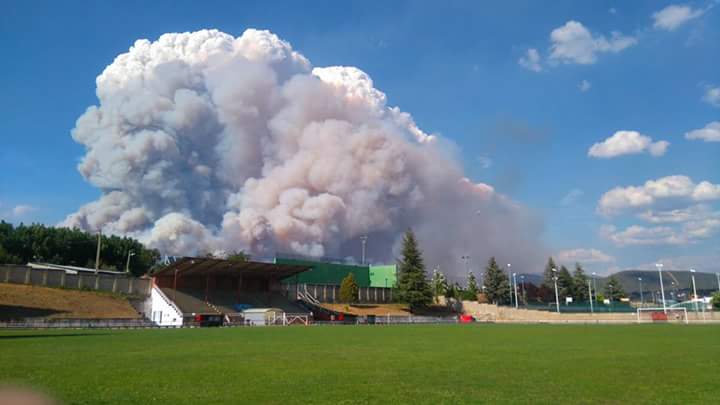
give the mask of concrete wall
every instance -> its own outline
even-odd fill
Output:
[[[88,273],[67,274],[62,270],[36,269],[25,266],[0,266],[0,282],[41,286],[58,288],[85,289],[133,295],[149,296],[151,283],[149,279],[143,279],[121,275],[113,275]]]
[[[482,321],[507,322],[603,322],[611,323],[614,322],[637,322],[637,313],[559,313],[546,311],[530,310],[520,308],[518,309],[490,304],[482,304],[472,301],[463,301],[462,306],[463,312],[471,315]],[[712,312],[705,312],[705,316],[704,320],[710,322],[720,322],[720,312],[714,311]],[[688,311],[688,320],[692,322],[703,322],[703,316],[702,312],[695,313]],[[441,297],[441,303],[446,304],[445,300]]]
[[[155,324],[161,326],[182,326],[183,322],[183,315],[179,308],[157,287],[152,287],[150,296],[148,297],[149,303],[149,314],[145,315]]]

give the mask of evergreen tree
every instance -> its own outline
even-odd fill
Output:
[[[560,269],[558,276],[558,293],[562,301],[567,297],[574,297],[574,281],[572,276],[567,268],[563,265]]]
[[[540,287],[554,291],[554,283],[553,278],[555,275],[552,270],[557,268],[557,267],[552,257],[549,257],[548,262],[545,267],[543,274],[543,281]]]
[[[509,302],[510,298],[510,287],[508,278],[506,273],[501,270],[494,257],[491,257],[486,268],[485,275],[485,293],[489,302],[496,304]]]
[[[626,296],[626,295],[621,284],[614,274],[608,278],[608,279],[604,289],[605,294],[605,298],[607,298],[613,301],[617,301]]]
[[[346,303],[355,303],[358,299],[359,288],[354,278],[353,272],[348,274],[341,282],[339,293],[340,298],[341,302]]]
[[[477,281],[472,271],[471,270],[468,274],[467,278],[466,291],[468,292],[468,296],[473,296],[472,300],[473,300],[477,299],[477,295],[479,291],[479,288],[477,284]]]
[[[426,279],[425,267],[421,252],[414,234],[411,229],[404,234],[402,249],[402,258],[399,263],[398,297],[400,301],[405,302],[410,305],[411,311],[425,307],[431,303],[433,298],[431,289]]]
[[[446,295],[448,287],[447,280],[443,273],[437,268],[433,270],[432,280],[431,278],[431,284],[434,300],[437,304],[438,300],[438,296],[442,295]]]
[[[575,268],[573,275],[574,289],[574,298],[579,301],[587,301],[591,298],[589,297],[588,282],[588,278],[583,269],[580,263],[576,263]]]

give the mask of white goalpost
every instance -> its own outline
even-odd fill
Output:
[[[688,324],[688,318],[687,309],[683,307],[677,307],[673,308],[637,308],[637,323],[648,322],[676,322]]]

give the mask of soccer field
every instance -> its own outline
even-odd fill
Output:
[[[720,326],[663,325],[591,326],[549,325],[482,325],[333,326],[156,330],[120,330],[0,331],[0,381],[38,388],[68,403],[279,403],[476,403],[480,402],[533,403],[714,403],[720,395]]]

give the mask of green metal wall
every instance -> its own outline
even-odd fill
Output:
[[[355,279],[359,287],[371,287],[369,266],[340,264],[334,263],[316,262],[308,260],[279,258],[275,258],[275,263],[280,264],[303,265],[312,266],[311,270],[301,273],[295,277],[291,277],[282,281],[285,283],[295,283],[340,285],[342,279],[346,277],[348,273],[353,273]]]
[[[379,265],[377,266],[370,266],[369,270],[370,286],[373,287],[383,287],[392,288],[396,284],[397,280],[397,272],[396,265]]]

